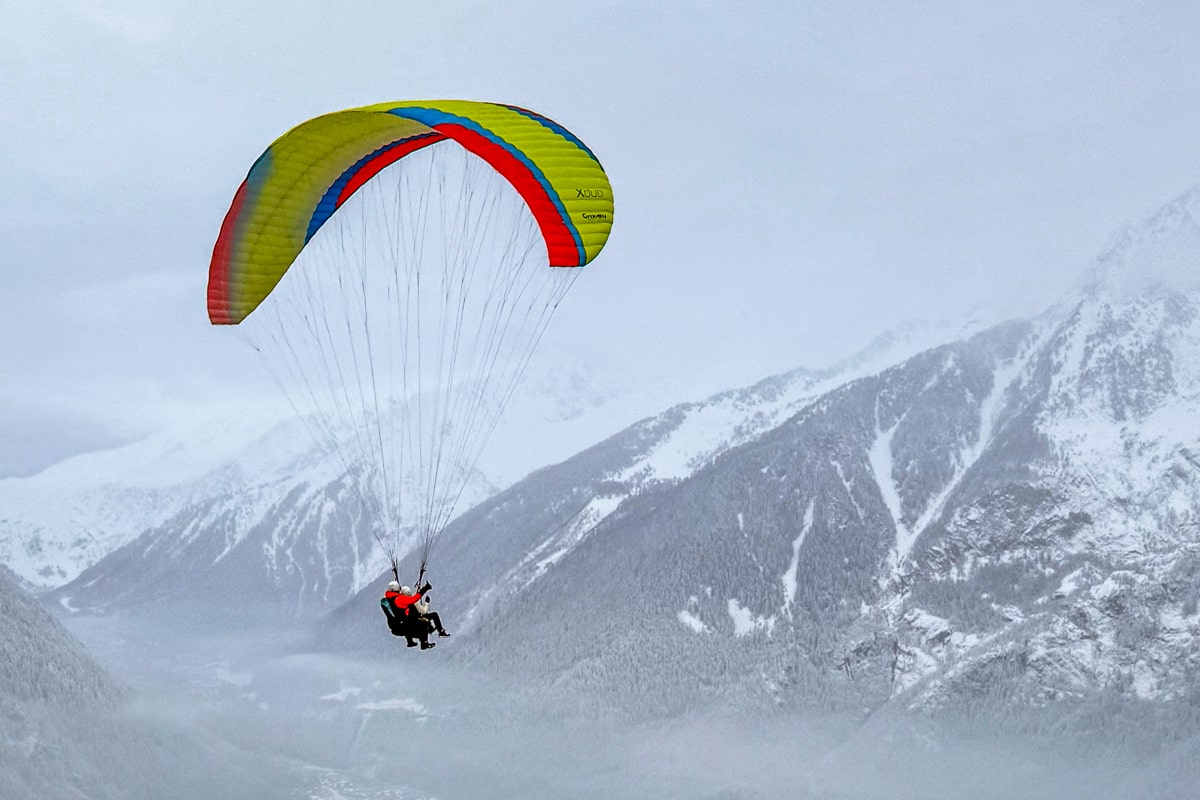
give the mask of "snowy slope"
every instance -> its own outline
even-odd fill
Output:
[[[1168,700],[1193,692],[1200,633],[1196,578],[1200,571],[1200,468],[1197,463],[1200,409],[1200,228],[1193,213],[1200,201],[1194,191],[1171,204],[1144,225],[1127,231],[1091,266],[1081,287],[1038,321],[1019,369],[1013,373],[974,467],[963,474],[910,556],[880,595],[863,606],[864,622],[848,650],[869,658],[883,622],[891,643],[889,691],[919,708],[952,708],[967,698],[976,701],[1002,691],[1035,706],[1066,699],[1082,703],[1105,687],[1121,687],[1133,699]]]
[[[236,485],[239,475],[253,474],[274,462],[277,466],[299,456],[301,449],[291,446],[286,432],[270,440],[263,438],[275,423],[262,414],[239,417],[227,409],[145,440],[106,451],[73,457],[32,477],[0,479],[0,560],[31,585],[42,587],[58,585],[75,577],[82,569],[131,540],[142,531],[168,519],[194,500]]]

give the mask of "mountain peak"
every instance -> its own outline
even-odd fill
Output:
[[[1086,294],[1128,299],[1156,288],[1186,291],[1200,287],[1200,200],[1200,185],[1196,185],[1163,207],[1141,224],[1128,226],[1114,237],[1085,272],[1081,287]]]

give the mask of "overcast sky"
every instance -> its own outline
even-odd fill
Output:
[[[983,314],[1029,314],[1054,301],[1119,227],[1140,220],[1200,179],[1200,3],[935,3],[397,2],[231,2],[227,0],[0,0],[0,304],[0,476],[27,473],[67,453],[138,435],[199,405],[238,399],[255,363],[241,341],[207,324],[204,295],[212,244],[233,192],[262,148],[286,129],[321,112],[390,99],[459,97],[515,103],[547,114],[579,134],[604,163],[614,187],[617,220],[608,246],[574,289],[554,321],[555,355],[625,379],[667,381],[683,400],[802,365],[821,366],[904,320]]]

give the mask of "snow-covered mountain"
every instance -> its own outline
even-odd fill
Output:
[[[239,485],[247,476],[271,474],[296,459],[311,446],[298,447],[292,433],[282,429],[273,437],[266,436],[275,424],[262,412],[236,414],[227,408],[166,431],[157,436],[106,451],[73,457],[32,477],[0,479],[0,559],[28,585],[43,588],[59,585],[77,576],[82,569],[126,543],[147,528],[162,523],[193,502]]]
[[[1200,460],[1200,292],[1189,277],[1200,258],[1199,194],[1193,192],[1120,238],[1096,261],[1081,287],[1035,320],[1011,322],[917,349],[904,337],[828,371],[797,371],[650,417],[554,466],[539,470],[467,512],[448,528],[432,561],[435,595],[459,632],[454,653],[536,678],[541,691],[577,702],[584,694],[656,714],[695,707],[706,698],[784,706],[814,702],[858,708],[887,704],[954,712],[989,704],[1037,710],[1052,702],[1074,709],[1117,698],[1129,704],[1197,697]],[[316,477],[290,467],[279,471],[283,497],[248,518],[244,494],[202,498],[108,556],[51,596],[70,609],[147,604],[168,595],[182,572],[206,604],[282,603],[287,614],[316,614],[367,587],[334,613],[321,637],[335,647],[388,648],[375,607],[382,569],[340,475],[310,458]]]
[[[0,520],[0,545],[26,582],[44,587],[60,585],[103,558],[56,597],[68,609],[124,603],[145,604],[174,593],[183,574],[194,588],[213,590],[244,603],[266,603],[289,615],[307,616],[338,605],[379,575],[388,563],[374,537],[341,460],[313,446],[310,434],[299,422],[273,423],[262,413],[232,429],[210,421],[172,435],[69,461],[34,478],[0,482],[7,516]],[[979,324],[973,321],[946,325],[911,325],[883,336],[852,358],[822,371],[799,370],[699,402],[676,406],[650,425],[655,431],[625,468],[629,485],[684,476],[715,455],[775,426],[804,402],[851,377],[875,371],[937,341]],[[506,427],[533,442],[584,443],[587,430],[610,428],[629,405],[610,390],[598,389],[584,372],[570,372],[564,385],[533,382],[515,403]],[[537,450],[527,443],[523,450],[500,430],[488,474],[513,474],[525,463],[525,473],[537,466]],[[481,473],[468,487],[464,509],[497,491]]]
[[[109,451],[75,457],[30,478],[0,480],[0,555],[29,587],[46,589],[69,581],[97,560],[131,545],[140,535],[166,528],[174,533],[182,570],[190,557],[220,562],[263,525],[297,504],[310,504],[312,514],[325,515],[324,498],[333,495],[359,496],[348,483],[342,454],[316,444],[309,427],[289,413],[273,408],[240,418],[225,408],[154,437]],[[318,550],[327,545],[334,550],[354,539],[350,560],[363,566],[379,558],[378,545],[365,527],[357,539],[339,518],[333,544],[311,541]],[[279,549],[278,558],[263,570],[286,569],[294,558],[304,559],[291,547],[293,533],[281,529],[264,547]],[[495,492],[495,488],[478,473],[465,483],[464,500],[473,503]],[[350,569],[348,587],[362,580],[361,568]],[[222,530],[220,541],[198,532]],[[299,524],[293,516],[285,524]]]
[[[861,709],[887,704],[951,713],[1040,711],[1089,726],[1089,708],[1119,708],[1134,725],[1148,702],[1180,730],[1192,730],[1200,693],[1200,426],[1200,293],[1189,278],[1200,264],[1199,195],[1191,193],[1122,238],[1096,262],[1082,288],[1033,321],[1004,324],[929,350],[884,370],[827,386],[812,375],[785,377],[788,399],[772,407],[770,382],[646,421],[555,467],[540,471],[464,516],[438,557],[435,595],[465,634],[455,652],[530,678],[541,693],[658,713],[694,708],[716,698],[771,705],[823,703]],[[323,635],[340,646],[382,647],[370,591],[335,615]],[[689,421],[709,433],[742,401],[763,414],[758,428],[727,424],[721,446],[690,450]]]

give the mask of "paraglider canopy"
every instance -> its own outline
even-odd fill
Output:
[[[212,324],[238,324],[262,302],[308,242],[341,205],[381,170],[426,147],[448,138],[487,163],[516,189],[533,215],[546,244],[549,267],[580,267],[594,259],[607,241],[613,218],[612,192],[606,175],[591,150],[565,128],[531,111],[512,106],[470,101],[409,102],[379,104],[332,113],[305,122],[280,137],[258,158],[236,194],[217,239],[210,268],[208,308]]]

